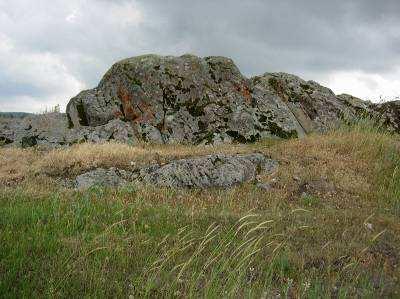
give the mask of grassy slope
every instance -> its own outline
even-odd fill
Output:
[[[399,297],[400,225],[400,175],[398,171],[400,142],[398,136],[389,136],[361,123],[355,127],[346,128],[321,136],[310,136],[304,139],[242,146],[200,147],[131,147],[124,145],[80,145],[69,149],[47,153],[30,150],[0,149],[0,182],[3,186],[0,192],[0,297],[42,296],[82,297],[144,297],[270,297],[279,294],[290,297]],[[86,169],[114,166],[129,168],[131,164],[137,165],[215,151],[222,152],[261,151],[280,161],[280,170],[271,177],[260,177],[266,181],[274,180],[273,189],[269,192],[258,189],[251,183],[228,190],[172,190],[133,185],[117,190],[94,188],[84,193],[61,189],[47,176],[72,176]]]

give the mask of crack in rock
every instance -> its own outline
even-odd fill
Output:
[[[278,164],[275,160],[270,159],[259,153],[253,153],[249,154],[239,154],[235,155],[215,154],[198,157],[176,160],[164,165],[152,165],[132,171],[119,170],[115,168],[108,169],[108,170],[100,168],[80,175],[75,179],[74,186],[78,189],[87,189],[94,185],[99,185],[113,187],[119,187],[135,181],[162,187],[185,188],[211,188],[215,187],[224,188],[228,188],[241,183],[256,180],[256,176],[261,173],[272,173],[278,168]]]

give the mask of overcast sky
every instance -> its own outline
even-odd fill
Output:
[[[69,99],[77,94],[80,90],[94,87],[108,68],[115,62],[123,58],[148,53],[167,55],[181,55],[185,53],[192,53],[200,56],[219,55],[231,57],[247,77],[267,72],[282,71],[296,74],[306,79],[312,79],[329,87],[337,93],[348,93],[367,99],[392,98],[400,95],[400,0],[342,0],[338,1],[304,0],[201,0],[39,0],[0,0],[0,111],[42,111],[46,108],[59,104],[64,108]]]

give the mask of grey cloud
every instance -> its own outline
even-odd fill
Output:
[[[400,1],[286,1],[198,1],[189,5],[182,5],[182,1],[146,1],[148,15],[152,14],[165,22],[160,34],[190,41],[193,49],[203,53],[229,52],[244,68],[247,73],[258,73],[264,70],[285,70],[300,73],[349,69],[359,69],[367,71],[390,71],[394,60],[399,60],[399,51],[391,45],[400,39],[399,34],[394,36],[388,33],[385,26],[391,20],[391,26],[400,29]],[[400,30],[392,30],[398,34]]]
[[[192,1],[170,0],[89,0],[85,1],[41,0],[36,1],[24,0],[0,0],[0,33],[11,39],[15,48],[11,51],[26,55],[49,53],[56,56],[65,67],[65,72],[87,87],[93,87],[112,63],[122,58],[148,53],[179,55],[188,52],[202,56],[211,55],[220,55],[232,57],[245,75],[249,76],[270,71],[284,71],[294,73],[318,81],[318,77],[326,77],[334,71],[357,71],[378,73],[384,75],[393,72],[400,64],[400,2],[396,0],[377,1],[373,0],[324,1],[316,0],[301,1],[293,0],[212,0]],[[34,97],[52,97],[48,89],[36,90],[37,84],[26,82],[20,73],[12,73],[12,68],[3,68],[0,61],[0,77],[9,77],[0,86],[0,102],[10,95],[28,94]],[[130,8],[140,10],[141,18],[138,23],[129,23]],[[50,82],[51,87],[64,82]],[[69,97],[74,95],[71,89]]]

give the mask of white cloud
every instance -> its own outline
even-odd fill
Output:
[[[109,66],[112,59],[116,59],[116,53],[124,49],[129,49],[126,37],[131,30],[143,21],[143,16],[133,1],[128,2],[87,0],[54,1],[44,0],[16,0],[11,4],[4,0],[0,0],[0,111],[31,111],[38,112],[55,105],[59,104],[64,108],[69,100],[83,89],[92,87]]]
[[[50,53],[36,53],[22,52],[17,49],[10,38],[0,33],[1,42],[0,43],[0,68],[5,75],[5,80],[2,84],[3,92],[0,91],[0,110],[5,111],[21,111],[21,110],[38,112],[45,107],[50,107],[59,104],[64,108],[71,93],[77,93],[85,87],[84,83],[79,81],[71,75],[67,67],[57,55]]]
[[[49,98],[38,98],[27,96],[18,96],[9,98],[5,101],[0,100],[0,111],[7,111],[16,112],[25,111],[29,112],[38,113],[51,110],[54,107],[59,104],[61,109],[65,109],[65,103],[63,106],[58,100]]]
[[[321,83],[329,87],[337,94],[346,93],[363,99],[370,100],[374,102],[378,102],[382,100],[392,100],[398,98],[400,95],[400,69],[390,74],[383,75],[375,73],[368,73],[360,71],[343,71],[335,72],[327,76],[325,80],[321,81]]]
[[[79,11],[75,10],[73,12],[66,16],[65,20],[70,23],[75,23],[78,16],[78,12]]]

